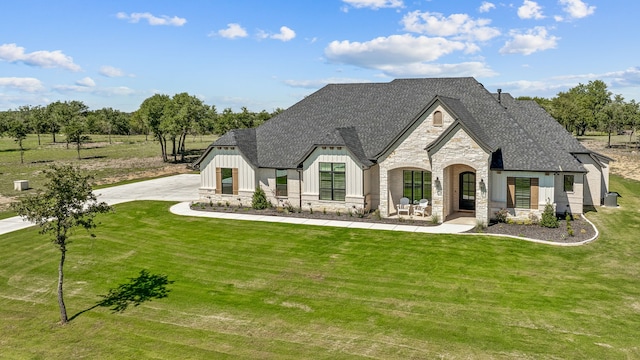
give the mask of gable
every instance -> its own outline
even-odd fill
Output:
[[[389,145],[379,157],[378,162],[396,163],[399,166],[407,166],[408,164],[419,165],[426,169],[430,168],[428,156],[424,150],[425,146],[440,136],[455,120],[453,115],[439,102],[435,101],[412,123]],[[441,113],[442,122],[442,126],[434,125],[434,118],[436,113]]]
[[[481,143],[476,140],[472,133],[471,133],[463,127],[461,122],[456,121],[435,141],[430,144],[427,149],[430,159],[436,157],[441,161],[443,166],[448,164],[447,161],[455,159],[455,162],[462,163],[467,163],[464,158],[477,158],[488,159],[491,154],[490,150],[485,148]],[[475,168],[475,165],[469,165]]]

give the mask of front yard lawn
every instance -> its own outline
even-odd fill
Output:
[[[59,326],[55,290],[58,253],[34,228],[0,236],[0,353],[3,358],[152,358],[163,359],[188,358],[336,359],[351,358],[403,359],[416,358],[504,358],[564,358],[605,359],[640,358],[640,241],[640,183],[613,177],[611,189],[622,194],[620,209],[601,208],[587,215],[603,232],[596,242],[581,247],[561,248],[505,238],[404,233],[183,217],[168,213],[168,202],[136,202],[116,206],[116,213],[101,216],[94,240],[80,232],[70,246],[65,267],[65,294],[69,316],[76,316],[66,327]],[[169,295],[117,313],[94,305],[112,289],[138,275],[141,270],[168,276]]]

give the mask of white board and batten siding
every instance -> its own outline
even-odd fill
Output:
[[[491,211],[496,211],[507,206],[507,177],[539,178],[538,205],[538,209],[543,210],[548,200],[553,203],[555,198],[554,193],[554,174],[552,173],[516,171],[502,171],[499,173],[496,171],[490,171],[491,197]]]
[[[238,190],[242,192],[249,192],[253,193],[255,189],[256,183],[255,169],[250,165],[236,148],[232,149],[226,149],[213,149],[204,160],[202,163],[207,163],[206,169],[201,169],[201,189],[206,189],[211,190],[216,188],[216,168],[237,168],[239,176],[238,181]]]
[[[343,147],[339,150],[336,146],[334,149],[319,147],[303,162],[303,195],[314,196],[319,196],[320,183],[319,172],[319,165],[321,162],[332,163],[345,163],[346,191],[346,198],[363,198],[363,170],[361,165],[353,159],[348,150]]]

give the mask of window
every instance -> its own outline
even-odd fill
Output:
[[[443,115],[441,111],[435,111],[433,115],[433,125],[436,126],[443,126]]]
[[[233,194],[233,173],[231,168],[223,168],[222,167],[221,172],[222,194]]]
[[[222,194],[234,195],[238,195],[238,168],[216,168],[216,191]]]
[[[276,196],[281,196],[285,197],[288,196],[287,183],[287,170],[285,169],[277,169],[276,172]]]
[[[431,200],[431,172],[423,171],[415,171],[405,170],[403,173],[403,197],[409,198],[411,202],[418,201],[422,199],[427,199]]]
[[[320,200],[325,200],[344,201],[345,199],[346,190],[345,163],[328,163],[322,162],[319,164],[320,172],[320,197],[319,195]]]
[[[507,177],[507,207],[509,208],[538,209],[538,190],[539,178],[511,177]]]
[[[529,208],[531,203],[531,178],[515,178],[515,208]]]
[[[573,192],[574,190],[574,175],[564,175],[564,191],[567,192]]]

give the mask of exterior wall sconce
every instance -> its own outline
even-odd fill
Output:
[[[486,196],[487,190],[486,185],[483,178],[482,177],[479,184],[480,186],[480,190],[483,196]]]
[[[442,187],[441,182],[439,178],[440,177],[436,177],[435,181],[435,185],[436,189],[438,195],[442,195]]]

